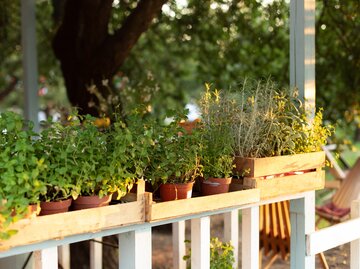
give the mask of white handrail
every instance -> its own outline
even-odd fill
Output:
[[[351,213],[352,219],[348,221],[325,228],[315,232],[311,233],[306,236],[306,243],[307,247],[306,251],[308,256],[312,256],[338,246],[346,243],[351,242],[351,269],[360,269],[360,199],[352,202]]]

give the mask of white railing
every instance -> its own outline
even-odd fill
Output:
[[[255,203],[236,206],[229,208],[168,219],[167,220],[123,226],[97,232],[80,234],[69,236],[59,240],[52,240],[13,248],[7,251],[0,252],[0,258],[35,251],[35,269],[55,269],[58,265],[58,245],[66,249],[68,244],[81,241],[119,234],[119,268],[127,268],[142,269],[151,268],[152,261],[151,232],[151,227],[170,223],[174,223],[175,252],[174,259],[174,268],[185,268],[182,259],[185,248],[184,244],[185,220],[191,220],[191,248],[193,254],[191,258],[192,268],[209,268],[210,260],[209,250],[210,236],[210,215],[225,213],[225,240],[231,240],[234,246],[238,247],[238,210],[242,210],[242,269],[259,269],[259,205],[286,200],[291,200],[291,225],[297,229],[292,229],[292,239],[291,256],[291,268],[315,268],[315,259],[312,255],[307,256],[305,252],[305,235],[314,232],[315,200],[314,191],[283,196]],[[95,243],[92,247],[93,252],[91,263],[94,268],[101,268],[99,247]],[[69,259],[64,251],[60,257],[66,268],[66,264]]]
[[[316,231],[307,235],[306,239],[307,243],[307,256],[313,256],[317,254],[346,243],[351,242],[350,255],[350,269],[360,269],[360,200],[355,200],[357,201],[353,201],[351,209],[351,220]]]

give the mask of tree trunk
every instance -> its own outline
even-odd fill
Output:
[[[107,98],[111,90],[104,85],[103,81],[107,79],[110,86],[112,83],[112,78],[122,65],[139,38],[150,26],[153,19],[161,10],[162,5],[168,0],[139,0],[137,6],[125,20],[121,28],[112,35],[108,34],[108,25],[111,15],[113,0],[66,0],[62,21],[53,40],[53,50],[60,63],[64,79],[68,97],[71,104],[79,109],[79,113],[83,114],[100,115],[99,110],[94,107],[99,106],[101,99]],[[72,268],[88,268],[89,260],[89,246],[88,242],[80,242],[71,246],[72,261],[71,262]],[[95,85],[101,95],[100,97],[90,93],[88,89],[91,85]],[[93,103],[95,106],[89,105]]]
[[[100,103],[99,98],[92,94],[88,90],[91,85],[95,85],[102,96],[106,99],[110,92],[109,88],[103,85],[103,81],[106,80],[111,84],[114,75],[122,65],[140,36],[144,32],[149,28],[154,17],[161,11],[161,7],[168,0],[141,0],[133,11],[125,20],[121,28],[112,35],[108,34],[108,24],[111,16],[112,4],[113,0],[67,0],[64,9],[64,13],[62,22],[53,40],[53,48],[56,56],[60,62],[68,97],[72,105],[79,108],[81,114],[91,114],[97,116],[99,112],[92,104],[98,107]]]

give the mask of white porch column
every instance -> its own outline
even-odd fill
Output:
[[[315,105],[315,26],[315,0],[291,0],[290,7],[290,86],[299,88],[300,99],[305,100],[305,106],[307,111],[311,112],[311,119],[314,115]]]
[[[350,259],[350,268],[353,269],[360,269],[360,239],[358,239],[351,242]],[[352,202],[351,211],[351,217],[354,218],[360,218],[360,200],[357,200]]]
[[[225,213],[224,214],[224,236],[225,242],[230,242],[234,248],[234,254],[235,262],[233,266],[234,269],[239,267],[238,266],[238,258],[239,242],[238,237],[239,239],[239,217],[238,210],[232,210],[232,211]]]
[[[191,219],[191,268],[202,269],[206,269],[210,268],[210,217],[209,216],[196,219]]]
[[[128,269],[151,269],[152,265],[152,247],[151,232],[151,228],[146,228],[119,234],[119,269],[125,268]]]
[[[306,193],[304,198],[296,199],[290,201],[290,210],[291,232],[291,238],[290,265],[292,269],[315,269],[315,256],[306,256],[306,234],[308,234],[315,231],[315,191],[311,191]]]
[[[35,131],[39,131],[38,114],[38,110],[39,106],[38,101],[38,72],[37,59],[36,36],[36,29],[35,6],[35,0],[21,0],[21,38],[23,57],[23,76],[24,90],[25,100],[24,115],[26,119],[33,121],[35,125],[34,127]]]
[[[244,209],[242,211],[242,269],[259,269],[259,207],[255,206],[250,208]]]

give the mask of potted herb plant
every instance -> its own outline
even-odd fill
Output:
[[[44,130],[40,133],[40,139],[36,142],[41,145],[41,150],[38,151],[38,155],[42,157],[45,167],[39,175],[40,180],[46,184],[46,193],[40,196],[41,203],[41,215],[46,215],[58,213],[67,212],[72,203],[72,199],[76,199],[80,192],[80,187],[74,183],[74,177],[76,177],[79,168],[76,157],[77,148],[75,146],[77,142],[76,138],[80,128],[80,122],[73,120],[71,124],[66,124],[64,125],[59,122],[54,122],[50,119],[46,123]]]
[[[131,190],[135,183],[136,179],[143,179],[144,168],[147,162],[147,152],[146,148],[147,144],[145,140],[134,130],[137,128],[132,129],[128,128],[125,123],[116,116],[115,117],[115,121],[108,133],[107,146],[107,161],[108,171],[104,174],[109,180],[111,191],[116,195],[115,199],[119,199]]]
[[[126,153],[129,157],[126,162],[129,169],[134,176],[135,179],[141,179],[145,180],[145,190],[152,192],[152,186],[148,179],[146,180],[147,175],[151,169],[151,165],[152,153],[154,149],[155,143],[158,134],[157,131],[158,124],[152,117],[146,116],[142,113],[143,109],[135,109],[127,115],[127,128],[131,138],[130,145],[126,149]],[[137,192],[137,186],[135,183],[130,192]]]
[[[73,202],[72,208],[76,210],[102,206],[108,205],[111,200],[111,195],[114,190],[113,182],[109,176],[111,167],[109,167],[107,162],[108,150],[107,143],[108,135],[107,130],[101,131],[98,129],[94,123],[94,119],[90,116],[80,117],[82,116],[76,115],[82,122],[82,124],[78,126],[77,130],[74,134],[74,150],[73,157],[77,168],[75,173],[73,173],[73,184],[80,189],[79,195]]]
[[[206,90],[200,102],[201,114],[203,119],[201,129],[202,146],[201,155],[201,163],[203,168],[204,180],[202,181],[201,190],[202,195],[208,195],[228,192],[231,181],[231,177],[233,168],[233,150],[234,140],[231,131],[231,118],[228,113],[229,110],[233,105],[230,99],[224,98],[219,90],[211,91],[210,86],[206,83]]]
[[[236,169],[239,174],[245,176],[244,182],[246,186],[261,188],[261,197],[267,197],[313,189],[321,188],[324,182],[324,178],[322,169],[325,159],[320,147],[326,143],[326,139],[331,133],[332,127],[322,125],[321,110],[317,112],[315,119],[311,121],[307,120],[307,116],[303,105],[299,98],[296,89],[279,89],[272,80],[262,81],[251,81],[245,80],[240,86],[240,90],[232,90],[227,93],[236,105],[229,111],[229,115],[237,115],[231,118],[231,125],[232,133],[235,139],[234,145]],[[298,170],[312,172],[306,175],[290,179],[286,176]],[[299,184],[291,184],[296,181]]]
[[[152,183],[155,188],[160,187],[160,194],[162,201],[176,200],[181,199],[191,198],[194,181],[197,176],[201,175],[200,154],[199,156],[200,144],[200,137],[197,131],[195,129],[192,134],[187,134],[178,124],[179,120],[176,119],[168,125],[164,126],[160,124],[156,127],[157,140],[154,144],[151,154],[151,161],[149,169],[146,174],[146,178]]]
[[[25,122],[21,116],[12,112],[5,112],[0,115],[0,205],[1,209],[0,218],[0,238],[5,239],[15,232],[7,229],[12,222],[15,222],[29,214],[29,205],[33,205],[32,210],[38,211],[39,207],[39,196],[47,191],[43,182],[40,181],[38,176],[44,168],[43,161],[45,160],[37,158],[36,151],[37,145],[33,139],[37,134],[33,132],[33,124],[30,122]]]

